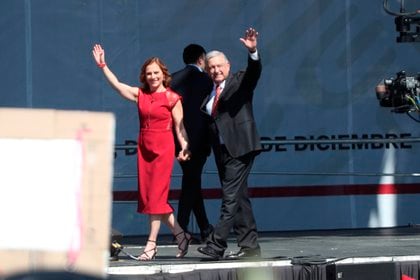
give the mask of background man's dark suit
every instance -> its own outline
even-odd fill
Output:
[[[257,239],[257,230],[251,204],[248,195],[247,179],[255,157],[261,149],[260,138],[257,131],[252,108],[252,102],[255,88],[262,70],[260,59],[254,60],[248,57],[248,65],[246,70],[235,74],[229,74],[227,78],[219,99],[216,115],[212,117],[210,127],[213,150],[222,187],[223,195],[220,220],[207,240],[207,246],[198,248],[199,252],[215,258],[222,257],[227,246],[226,241],[231,229],[235,231],[240,252],[232,255],[233,257],[256,256],[260,256],[260,249]],[[206,112],[206,106],[211,96],[204,100],[201,109]]]
[[[181,167],[183,171],[181,196],[180,196],[177,219],[181,227],[187,231],[191,212],[195,215],[200,231],[202,239],[206,238],[212,228],[208,221],[204,205],[201,189],[201,176],[203,167],[210,152],[210,147],[208,125],[208,118],[200,111],[200,106],[205,97],[212,91],[212,81],[206,73],[201,71],[193,65],[187,65],[185,68],[172,74],[171,88],[183,97],[184,124],[189,138],[189,148],[192,154],[190,161],[180,162]]]

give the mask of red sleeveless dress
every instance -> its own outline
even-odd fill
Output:
[[[137,211],[140,213],[151,214],[166,214],[174,212],[173,207],[169,204],[168,199],[171,175],[175,157],[175,150],[173,129],[172,109],[181,98],[179,95],[169,89],[163,92],[154,92],[152,93],[144,92],[139,88],[138,101],[138,109],[140,121],[140,130],[138,140],[138,207]]]

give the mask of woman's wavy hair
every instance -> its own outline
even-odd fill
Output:
[[[164,78],[163,79],[163,84],[166,88],[170,87],[170,83],[172,79],[168,69],[164,62],[159,58],[157,57],[152,57],[146,60],[141,68],[139,79],[139,80],[142,84],[142,89],[145,91],[150,91],[149,85],[148,84],[146,80],[146,67],[151,64],[155,63],[159,66],[163,73]]]

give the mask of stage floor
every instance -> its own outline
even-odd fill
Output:
[[[315,264],[324,264],[330,262],[339,263],[373,263],[377,262],[420,261],[420,227],[415,224],[405,227],[370,229],[285,232],[270,232],[260,233],[260,244],[262,251],[261,259],[249,261],[230,261],[224,260],[212,261],[196,251],[201,244],[191,244],[189,252],[184,259],[179,260],[174,257],[178,247],[174,244],[171,236],[161,236],[158,245],[158,251],[155,261],[142,262],[134,260],[120,252],[118,261],[110,261],[108,271],[109,279],[142,279],[142,275],[161,275],[167,273],[172,274],[203,269],[207,270],[240,267],[258,267],[291,266],[304,263]],[[123,237],[122,243],[125,252],[137,256],[142,252],[146,237]],[[231,238],[228,243],[229,247],[226,252],[237,251],[235,240]]]

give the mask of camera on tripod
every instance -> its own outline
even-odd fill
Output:
[[[404,0],[400,0],[401,3],[400,12],[395,12],[388,8],[388,0],[383,0],[383,6],[384,10],[390,15],[395,16],[395,24],[396,30],[400,35],[396,38],[397,43],[412,42],[420,42],[420,8],[412,12],[406,12],[405,7]]]
[[[416,112],[420,113],[420,73],[415,76],[407,76],[405,71],[400,71],[395,78],[384,79],[383,84],[376,85],[376,95],[379,102],[380,106],[387,107],[393,107],[392,112],[399,113]]]

